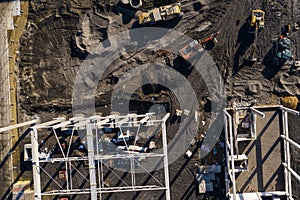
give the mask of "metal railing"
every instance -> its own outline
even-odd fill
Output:
[[[281,110],[283,133],[280,137],[284,140],[284,150],[283,154],[284,158],[284,162],[281,163],[284,168],[285,186],[285,191],[267,192],[260,192],[256,193],[262,196],[271,195],[276,193],[276,195],[285,195],[290,200],[294,200],[292,196],[292,176],[298,181],[300,181],[300,175],[294,170],[291,167],[290,145],[296,148],[296,149],[300,149],[300,144],[289,137],[288,118],[288,113],[290,114],[299,116],[300,112],[285,107],[278,105],[280,106],[274,106],[271,108],[276,108]],[[232,185],[232,194],[229,190],[227,191],[230,197],[234,199],[237,199],[236,183],[235,176],[233,159],[231,159],[234,153],[233,149],[234,147],[234,135],[233,119],[232,115],[227,112],[228,109],[224,110],[225,122],[226,148],[227,164],[227,174],[230,178]],[[249,109],[256,114],[263,118],[265,117],[265,114],[257,109],[255,108],[270,108],[266,106],[260,107],[254,107],[238,108],[241,109]]]

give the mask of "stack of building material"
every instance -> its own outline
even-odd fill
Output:
[[[34,198],[34,191],[32,190],[30,190],[30,181],[19,181],[13,185],[13,200],[33,200]]]

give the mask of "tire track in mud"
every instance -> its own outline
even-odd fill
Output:
[[[291,19],[293,20],[292,27],[294,23],[296,23],[300,24],[300,0],[291,0]],[[297,39],[295,42],[296,50],[295,54],[299,61],[300,59],[300,45],[297,45],[300,43],[299,39],[300,41],[300,32],[298,32],[300,31],[296,32],[297,36],[294,38],[298,38]]]
[[[238,65],[232,80],[233,86],[232,88],[234,93],[238,96],[239,100],[246,101],[251,101],[255,99],[269,99],[269,96],[272,90],[272,83],[268,80],[264,78],[263,73],[264,67],[261,63],[257,62],[252,64],[246,61],[247,56],[251,51],[254,45],[256,46],[256,50],[257,54],[256,57],[261,60],[265,56],[263,56],[269,47],[264,44],[268,44],[268,40],[266,35],[268,35],[268,31],[264,30],[263,29],[262,33],[258,34],[254,39],[253,43],[247,44],[246,48],[238,61]],[[245,14],[244,18],[245,20],[245,33],[248,34],[248,26],[250,18],[249,18],[251,14],[251,10],[256,9],[261,9],[265,11],[264,6],[262,2],[257,0],[252,0],[254,1],[250,1],[250,5],[244,10],[249,12]],[[252,91],[253,86],[257,92]],[[246,44],[250,41],[245,41]],[[240,45],[244,45],[241,42]]]
[[[235,0],[228,5],[228,9],[222,20],[216,24],[216,28],[221,31],[221,34],[218,38],[218,45],[214,51],[218,53],[218,57],[216,57],[217,62],[220,63],[220,70],[223,75],[226,82],[226,91],[230,97],[233,93],[233,83],[232,79],[233,69],[234,65],[233,60],[235,53],[238,47],[237,41],[239,30],[248,16],[247,10],[246,12],[244,7],[247,7],[247,2]]]

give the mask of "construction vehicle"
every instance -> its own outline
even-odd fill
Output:
[[[281,35],[277,41],[276,40],[275,51],[275,62],[277,65],[282,64],[283,64],[287,61],[292,61],[293,57],[292,51],[290,49],[292,43],[290,39]]]
[[[148,12],[142,12],[141,14],[137,14],[138,18],[138,21],[140,25],[153,24],[160,21],[166,21],[177,17],[181,17],[183,14],[181,11],[181,5],[182,4],[178,3],[177,4],[162,6],[158,8],[154,8],[154,9]]]
[[[213,42],[217,42],[216,38],[220,33],[221,32],[218,32],[211,34],[209,37],[202,40],[195,40],[190,43],[181,49],[179,51],[180,56],[186,60],[187,60],[193,57],[198,53],[202,52],[207,47],[208,43]]]
[[[291,44],[291,40],[287,37],[284,37],[282,34],[279,38],[278,43],[279,48],[283,49],[290,48]]]
[[[218,42],[216,38],[220,33],[219,31],[217,32],[212,34],[208,37],[202,40],[200,40],[201,45],[205,48],[206,48],[207,44],[211,42],[217,43]]]
[[[292,59],[293,57],[292,53],[289,49],[285,49],[282,51],[280,51],[276,53],[276,57],[281,60],[283,61],[287,61]]]
[[[264,22],[265,12],[261,10],[252,10],[250,24],[248,33],[249,32],[251,34],[257,34],[259,32],[264,29]]]
[[[193,41],[181,49],[179,51],[180,56],[186,60],[187,60],[195,56],[196,54],[201,52],[205,50],[204,49],[200,43],[196,40]]]

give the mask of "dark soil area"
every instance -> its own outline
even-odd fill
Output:
[[[136,10],[115,0],[68,0],[64,1],[50,0],[45,1],[31,0],[28,24],[21,41],[19,60],[19,76],[20,88],[19,92],[20,120],[25,116],[38,115],[43,122],[59,115],[72,116],[72,95],[74,88],[74,80],[81,64],[86,57],[93,52],[93,48],[103,41],[121,32],[135,28],[139,28],[135,18]],[[273,62],[274,52],[273,43],[282,33],[282,28],[289,23],[293,24],[300,19],[300,0],[274,1],[266,1],[252,0],[243,1],[235,0],[182,0],[181,4],[184,15],[180,18],[155,25],[170,29],[174,29],[185,34],[194,39],[203,39],[216,32],[221,31],[217,41],[208,52],[214,59],[224,81],[228,103],[228,107],[233,102],[249,102],[255,100],[260,104],[278,104],[280,96],[293,96],[300,97],[299,76],[299,68],[291,72],[291,65],[274,66]],[[123,74],[146,63],[159,63],[174,68],[189,81],[197,96],[200,112],[200,124],[197,139],[208,129],[211,114],[209,107],[210,95],[201,75],[182,58],[169,52],[159,51],[153,51],[145,49],[137,52],[130,52],[126,55],[121,55],[110,67],[105,75],[98,84],[96,96],[96,111],[108,116],[111,111],[111,95],[115,86]],[[193,153],[192,158],[187,158],[183,155],[169,166],[170,175],[171,199],[205,199],[204,195],[199,195],[195,183],[196,168],[194,164],[208,163],[212,164],[217,163],[224,166],[224,150],[216,146],[217,154],[211,153],[203,159],[199,160],[199,153],[202,142],[199,140],[197,144],[189,148]],[[175,118],[175,113],[178,108],[178,101],[169,89],[154,84],[150,84],[139,88],[132,94],[130,110],[136,113],[145,113],[154,105],[165,105],[172,118],[168,121],[168,137],[172,138],[179,122]],[[248,34],[249,24],[249,17],[252,9],[261,9],[266,12],[265,21],[265,29],[255,37]],[[161,192],[142,192],[140,193],[125,193],[108,195],[103,199],[165,199]],[[289,37],[294,42],[291,49],[296,60],[300,58],[300,31],[292,31]],[[146,11],[155,7],[176,2],[175,0],[144,0],[141,11]],[[223,200],[225,188],[223,177],[219,177],[218,192],[210,195],[217,199]],[[296,131],[299,124],[299,118],[291,120],[291,137],[297,137]],[[299,152],[293,150],[293,166],[299,173]],[[118,186],[123,184],[106,171],[110,185]],[[56,176],[57,171],[62,166],[49,164],[46,167]],[[152,182],[148,176],[140,174],[136,178],[142,183]],[[83,162],[77,162],[77,169],[82,170],[83,176],[88,175]],[[254,51],[259,61],[254,63],[246,61]],[[45,188],[56,188],[50,180],[44,179]],[[125,180],[130,179],[130,174],[116,173]],[[299,184],[295,183],[295,197],[299,198]],[[86,184],[82,176],[78,176],[78,181],[82,186]],[[156,171],[153,175],[161,177],[163,171]],[[86,197],[74,195],[74,199],[82,199]]]

